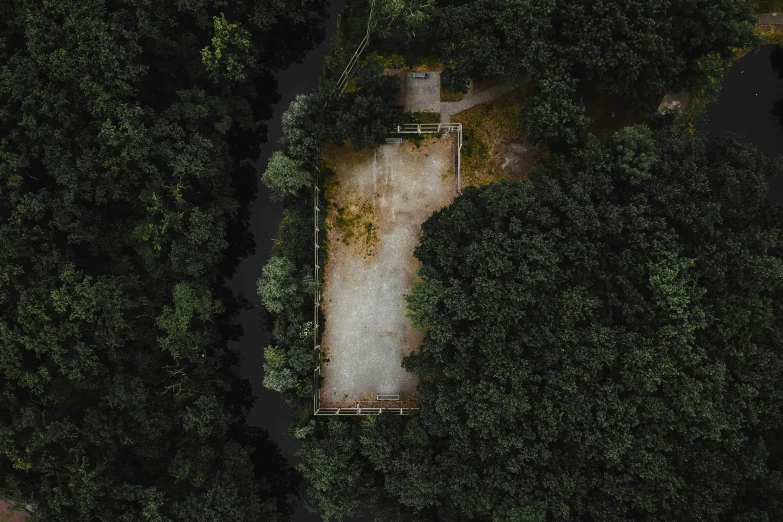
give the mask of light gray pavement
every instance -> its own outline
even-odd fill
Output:
[[[429,72],[429,78],[413,78],[412,72],[407,72],[404,79],[405,83],[404,88],[405,97],[404,110],[408,112],[423,111],[440,111],[440,73],[436,72]]]
[[[455,102],[440,102],[440,72],[429,72],[429,78],[413,78],[412,72],[405,72],[404,107],[405,112],[426,111],[441,112],[441,122],[448,123],[452,115],[466,109],[492,100],[514,89],[517,85],[501,84],[476,94],[472,93],[472,87],[462,100]]]
[[[759,21],[759,25],[783,25],[783,13],[772,12],[774,13],[766,13],[758,15]]]
[[[360,401],[364,407],[374,400],[376,394],[400,394],[400,401],[417,400],[415,376],[405,371],[400,364],[402,357],[419,347],[422,335],[415,330],[406,316],[407,306],[403,296],[411,291],[418,263],[412,255],[421,234],[421,224],[435,211],[450,203],[456,195],[453,138],[427,139],[418,149],[410,141],[399,145],[381,145],[375,150],[362,151],[352,159],[347,154],[334,165],[339,181],[331,201],[342,207],[372,205],[372,221],[378,236],[373,255],[369,258],[342,242],[342,230],[329,229],[329,258],[325,267],[323,296],[324,326],[322,346],[329,360],[321,368],[324,384],[321,394],[321,406],[326,407],[353,407]],[[395,402],[380,405],[394,408]]]

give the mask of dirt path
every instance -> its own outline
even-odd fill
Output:
[[[440,102],[441,123],[449,123],[451,115],[479,104],[490,101],[512,90],[518,86],[505,83],[486,90],[474,95],[469,93],[461,100],[457,102]]]
[[[759,19],[759,25],[783,25],[783,13],[772,12],[774,13],[766,13],[757,15]]]

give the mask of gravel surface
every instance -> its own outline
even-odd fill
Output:
[[[324,384],[321,395],[322,407],[366,405],[375,400],[377,394],[400,394],[401,403],[388,402],[388,406],[408,406],[417,400],[416,379],[400,366],[401,358],[419,346],[422,336],[413,329],[406,315],[407,307],[403,296],[410,292],[418,263],[412,255],[421,233],[420,226],[432,212],[450,203],[456,195],[453,138],[426,139],[419,150],[407,140],[401,145],[381,145],[375,150],[341,155],[335,166],[339,182],[330,198],[350,216],[360,211],[376,232],[373,242],[346,227],[329,229],[329,257],[325,267],[323,302],[325,321],[322,346],[329,360],[322,368]],[[328,212],[327,222],[334,223],[337,212],[333,205]]]

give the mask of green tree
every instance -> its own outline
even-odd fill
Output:
[[[345,422],[337,417],[321,422],[311,420],[304,426],[294,430],[294,436],[302,442],[302,447],[298,454],[301,458],[298,467],[304,479],[307,508],[320,515],[327,521],[335,520],[340,521],[345,517],[359,515],[363,502],[375,486],[371,469],[361,455],[358,434],[358,426],[356,422]]]
[[[355,87],[332,99],[327,106],[327,121],[331,122],[325,137],[340,145],[347,139],[351,140],[352,147],[356,150],[374,147],[397,125],[403,123],[402,112],[391,104],[399,94],[400,78],[395,75],[388,76],[383,74],[383,64],[375,55],[369,55],[355,70]]]
[[[273,195],[279,199],[296,194],[298,190],[312,184],[311,176],[301,163],[287,156],[282,152],[276,150],[271,157],[266,171],[263,175],[262,180],[272,191]]]
[[[527,101],[520,114],[520,121],[528,131],[530,141],[537,144],[542,149],[560,152],[577,145],[583,131],[589,123],[589,119],[585,116],[585,107],[573,101],[573,93],[575,92],[576,82],[567,77],[543,78],[539,83],[539,93]]]
[[[216,84],[222,81],[230,82],[245,80],[245,69],[253,67],[253,58],[247,54],[251,46],[250,39],[250,33],[245,29],[237,24],[231,24],[225,19],[225,15],[221,12],[220,17],[213,16],[214,34],[210,46],[204,47],[201,52],[202,60],[209,76]]]
[[[312,289],[312,284],[308,282],[307,277],[302,278],[297,276],[295,266],[287,257],[279,256],[273,256],[263,268],[261,277],[258,282],[258,292],[264,305],[269,312],[280,313],[287,308],[289,302],[298,300],[299,295]]]
[[[435,0],[390,0],[383,2],[376,2],[371,21],[371,33],[387,38],[400,31],[404,32],[409,39],[413,39],[422,32],[426,31],[426,25],[430,22],[435,11]]]

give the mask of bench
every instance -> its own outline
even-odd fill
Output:
[[[402,144],[402,138],[385,138],[385,142],[388,144]]]
[[[428,78],[429,76],[430,75],[426,72],[413,72],[412,77],[415,78]]]

